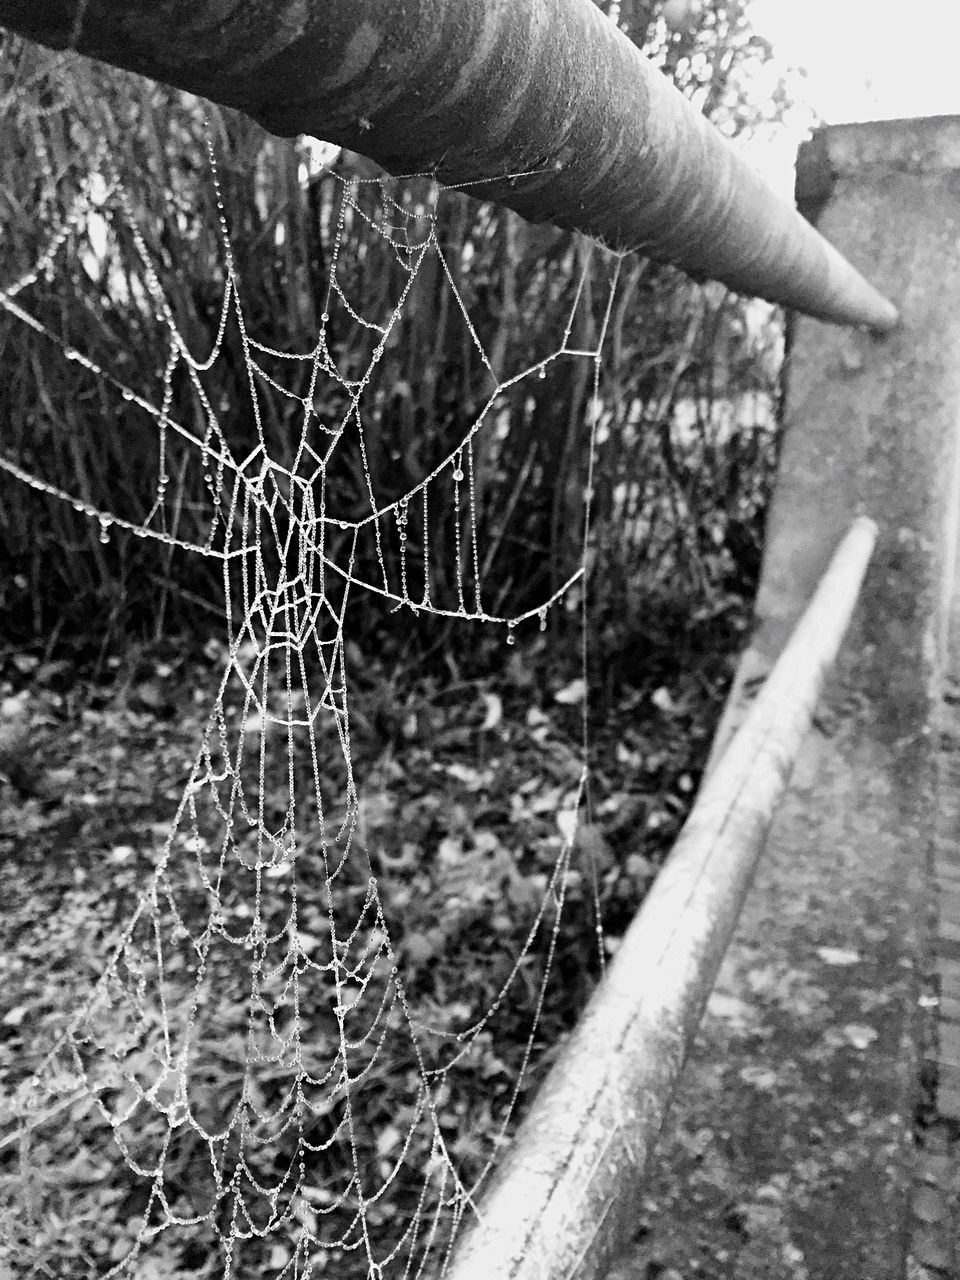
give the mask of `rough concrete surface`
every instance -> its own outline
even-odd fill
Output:
[[[645,1236],[621,1276],[645,1280],[672,1268],[679,1275],[744,1280],[883,1280],[902,1275],[909,1237],[909,1194],[913,1176],[913,1122],[919,1095],[919,1062],[915,1043],[919,982],[913,961],[923,926],[923,872],[918,866],[905,873],[910,848],[929,844],[930,816],[916,751],[893,768],[855,725],[829,735],[815,729],[800,762],[792,794],[775,826],[735,944],[728,955],[661,1149],[658,1167],[638,1224]]]

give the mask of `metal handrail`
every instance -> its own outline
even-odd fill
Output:
[[[78,8],[77,0],[0,0],[0,24],[52,47],[72,43],[79,51],[239,108],[277,134],[309,133],[369,155],[391,172],[431,170],[448,184],[472,183],[471,193],[498,201],[533,220],[575,228],[621,249],[641,249],[652,257],[824,319],[888,331],[898,324],[898,311],[761,178],[591,0],[326,0],[317,4],[263,3],[225,6],[218,0],[105,0]]]
[[[852,615],[877,536],[874,522],[860,517],[845,535],[807,608],[738,731],[705,782],[677,842],[621,942],[608,971],[540,1091],[474,1221],[464,1232],[447,1275],[455,1280],[592,1280],[629,1235],[642,1182],[682,1067],[735,927],[801,744],[809,728],[826,673],[833,664]]]

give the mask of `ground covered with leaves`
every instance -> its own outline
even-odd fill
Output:
[[[188,657],[171,646],[132,651],[78,677],[77,665],[23,651],[7,655],[0,707],[0,828],[4,943],[0,959],[0,1089],[5,1099],[0,1145],[2,1276],[96,1277],[125,1255],[143,1209],[143,1187],[117,1174],[118,1158],[100,1117],[70,1079],[43,1081],[58,1120],[22,1139],[17,1132],[37,1103],[33,1072],[99,976],[119,930],[159,857],[196,750],[225,654],[215,641]],[[575,662],[555,662],[545,639],[504,649],[483,675],[454,660],[399,671],[384,661],[363,660],[352,693],[352,751],[361,804],[359,839],[376,873],[410,1002],[436,1022],[455,1021],[494,1002],[529,933],[560,851],[583,766],[584,685]],[[600,675],[604,691],[588,699],[590,781],[567,880],[566,903],[529,1068],[523,1075],[519,1110],[585,1005],[606,954],[611,955],[689,808],[732,666],[730,654],[706,650],[693,663],[650,662],[645,681],[625,685],[608,666]],[[525,957],[496,1037],[481,1045],[473,1068],[441,1096],[451,1155],[468,1170],[483,1163],[514,1093],[539,995],[547,942],[541,941]],[[226,983],[217,1013],[218,1043],[207,1083],[212,1098],[227,1096],[243,1077],[247,1012],[244,989]],[[375,1064],[381,1110],[376,1154],[386,1161],[401,1143],[418,1078],[418,1064],[410,1057]],[[214,1254],[169,1232],[134,1264],[137,1278],[219,1275]],[[298,927],[307,937],[326,928],[326,903],[303,899]],[[387,1238],[396,1207],[387,1200],[370,1216]],[[338,1276],[365,1274],[365,1264],[329,1258]],[[280,1269],[289,1260],[278,1245],[260,1261]],[[344,895],[363,896],[361,878],[343,883]]]

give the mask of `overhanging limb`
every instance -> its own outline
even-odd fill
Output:
[[[821,318],[886,331],[897,325],[897,311],[786,202],[779,197],[590,0],[246,0],[87,0],[4,0],[0,0],[0,24],[53,48],[74,41],[78,51],[238,108],[281,136],[307,133],[364,153],[393,173],[432,170],[447,184],[475,183],[470,193],[496,200],[532,220],[574,228],[620,249],[636,249],[693,273]]]
[[[679,1076],[762,853],[766,836],[812,718],[825,675],[834,662],[855,606],[878,531],[872,521],[860,518],[844,537],[800,622],[736,735],[703,785],[678,841],[622,940],[612,964],[542,1088],[489,1193],[480,1200],[475,1222],[465,1231],[446,1276],[452,1280],[596,1280],[613,1252],[630,1237],[646,1169]]]

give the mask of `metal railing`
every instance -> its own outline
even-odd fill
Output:
[[[497,200],[531,219],[572,227],[622,249],[638,249],[662,261],[821,318],[886,331],[897,325],[898,311],[762,179],[590,0],[327,0],[317,5],[292,5],[283,0],[224,8],[220,0],[102,0],[86,7],[74,0],[0,0],[0,23],[54,48],[70,43],[77,50],[242,109],[276,134],[310,133],[368,155],[392,172],[433,171],[447,184],[471,183],[470,193]]]
[[[807,608],[743,722],[705,782],[677,842],[623,938],[604,979],[540,1091],[472,1225],[465,1230],[449,1272],[453,1280],[592,1280],[628,1236],[642,1182],[674,1089],[759,862],[767,835],[814,712],[826,674],[833,664],[852,615],[877,536],[875,523],[860,517],[845,535]]]

